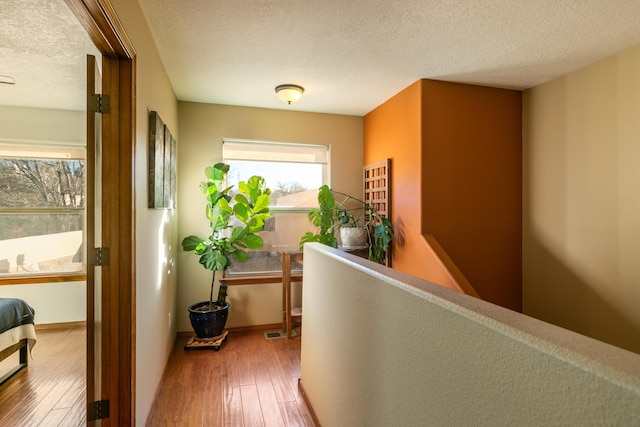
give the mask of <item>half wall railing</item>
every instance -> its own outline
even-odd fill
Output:
[[[640,355],[586,337],[470,296],[401,273],[321,244],[306,244],[304,250],[304,277],[301,376],[300,387],[319,424],[323,426],[463,426],[535,426],[568,425],[593,426],[640,426]]]

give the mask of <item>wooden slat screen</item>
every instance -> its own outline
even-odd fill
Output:
[[[364,202],[372,205],[375,210],[383,217],[387,218],[391,218],[390,189],[391,189],[390,180],[390,159],[385,160],[374,164],[364,166]]]
[[[385,160],[365,166],[363,172],[364,186],[364,202],[370,204],[381,217],[392,219],[391,214],[391,159],[385,159]],[[391,247],[387,251],[386,258],[383,263],[391,268],[391,262],[392,256]]]

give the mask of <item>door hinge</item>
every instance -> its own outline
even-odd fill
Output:
[[[101,113],[101,114],[110,112],[110,99],[109,95],[96,94],[92,94],[88,96],[88,108],[87,106],[89,112],[97,113]]]
[[[88,254],[88,259],[89,265],[94,266],[108,266],[110,262],[110,252],[108,247],[101,247],[89,249]]]
[[[109,418],[109,400],[98,400],[100,401],[89,402],[87,409],[87,421],[93,421],[101,419]]]

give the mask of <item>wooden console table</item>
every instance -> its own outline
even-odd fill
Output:
[[[283,294],[283,329],[286,330],[288,340],[292,337],[293,322],[301,322],[302,316],[302,307],[292,307],[291,294],[292,283],[298,282],[302,281],[302,273],[294,274],[292,271],[292,263],[298,263],[302,264],[303,260],[303,251],[282,251],[282,272]]]
[[[291,329],[292,321],[301,318],[301,308],[295,308],[291,309],[291,283],[302,282],[302,273],[293,272],[291,269],[293,263],[302,263],[302,251],[284,251],[282,254],[282,274],[224,277],[219,279],[220,283],[230,286],[255,285],[281,283],[283,284],[282,295],[282,329],[287,332],[288,338],[291,338]],[[291,314],[292,310],[295,313]]]

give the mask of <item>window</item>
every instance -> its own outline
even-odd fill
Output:
[[[262,274],[281,272],[281,250],[298,250],[300,237],[308,231],[312,231],[316,228],[310,223],[307,216],[310,208],[317,207],[317,195],[319,186],[329,183],[329,146],[322,145],[282,143],[230,140],[223,140],[223,161],[231,166],[227,177],[229,185],[234,185],[255,175],[263,176],[272,192],[270,212],[272,216],[260,234],[265,241],[261,250],[250,253],[250,259],[245,263],[234,263],[228,272],[229,275]]]
[[[64,147],[47,145],[0,143],[0,186],[2,190],[0,200],[0,277],[61,274],[84,272],[83,234],[85,215],[85,150],[81,147]]]

